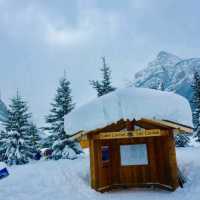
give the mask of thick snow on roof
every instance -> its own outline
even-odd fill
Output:
[[[121,119],[134,119],[138,120],[142,118],[157,119],[163,119],[172,121],[186,125],[193,126],[192,121],[192,115],[189,103],[184,97],[178,95],[171,92],[165,92],[151,89],[130,87],[123,89],[119,89],[114,92],[108,94],[94,100],[72,111],[72,112],[65,116],[65,130],[68,134],[72,134],[76,133],[80,131],[90,131],[99,128],[105,127],[105,126],[118,121]]]

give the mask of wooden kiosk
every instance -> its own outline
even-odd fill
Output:
[[[177,165],[176,156],[174,134],[185,132],[190,133],[192,132],[192,128],[182,124],[178,124],[173,121],[149,119],[143,118],[139,120],[120,120],[115,123],[109,125],[98,129],[87,132],[80,132],[72,136],[80,141],[82,138],[89,141],[90,157],[91,187],[96,190],[101,192],[118,187],[138,187],[155,186],[168,189],[174,191],[179,185],[178,169]]]
[[[94,100],[86,104],[81,106],[65,116],[65,130],[71,137],[80,141],[81,145],[85,147],[89,144],[90,156],[90,167],[91,187],[98,191],[103,191],[118,187],[133,187],[156,186],[165,188],[174,191],[179,185],[179,172],[176,159],[175,142],[174,135],[178,133],[192,133],[192,115],[189,102],[183,97],[171,92],[166,92],[143,88],[137,88],[133,86],[117,90]]]

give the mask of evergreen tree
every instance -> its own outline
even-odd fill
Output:
[[[4,153],[2,157],[4,161],[11,165],[14,164],[24,164],[34,157],[34,152],[35,154],[36,150],[32,145],[31,140],[31,136],[29,133],[29,120],[32,114],[28,113],[28,108],[27,104],[17,92],[17,95],[11,99],[11,103],[9,106],[8,113],[8,117],[4,124],[5,128],[4,137],[3,142],[4,144],[1,150]]]
[[[0,162],[4,161],[5,159],[5,155],[6,151],[5,144],[7,140],[8,136],[8,135],[5,131],[1,130],[0,131]]]
[[[54,101],[51,105],[52,105],[52,109],[50,110],[50,114],[46,117],[46,122],[50,125],[45,129],[50,131],[51,135],[46,139],[45,143],[45,147],[47,147],[52,148],[53,152],[52,157],[54,159],[67,158],[72,159],[71,154],[73,150],[75,156],[76,153],[72,147],[74,144],[74,142],[69,140],[67,135],[64,130],[64,116],[70,112],[74,109],[75,105],[73,102],[71,94],[70,81],[67,80],[65,74],[64,76],[59,82],[59,86],[57,90],[57,92],[55,96]],[[67,148],[69,155],[68,156],[64,155],[64,153]]]
[[[194,80],[192,85],[193,91],[192,105],[193,115],[193,121],[194,125],[197,138],[198,141],[200,141],[200,76],[198,72],[195,72],[194,75]]]
[[[57,160],[62,158],[63,159],[76,159],[78,154],[82,153],[82,150],[79,143],[75,142],[74,141],[67,138],[62,140],[60,139],[58,139],[53,143],[52,148],[53,151],[52,156],[53,159]]]
[[[31,141],[30,139],[30,141],[32,146],[36,149],[39,150],[41,146],[41,139],[39,135],[39,132],[35,124],[31,122],[28,129],[28,133],[30,136]]]
[[[165,90],[163,81],[160,81],[159,85],[158,86],[158,90],[164,91]]]
[[[94,80],[90,81],[90,83],[92,86],[97,92],[97,96],[99,97],[104,95],[115,90],[116,88],[113,87],[111,83],[111,71],[109,67],[107,66],[106,62],[105,57],[102,57],[102,65],[103,65],[101,69],[100,69],[102,73],[103,77],[103,80],[101,81],[96,81]]]
[[[64,136],[65,139],[64,124],[64,116],[70,112],[74,109],[75,105],[73,102],[71,94],[70,81],[67,80],[65,74],[64,76],[59,82],[59,87],[57,88],[57,92],[53,103],[51,103],[52,109],[50,110],[50,114],[47,116],[46,121],[50,126],[45,129],[49,130],[52,133],[59,133],[59,137],[61,140]]]
[[[175,136],[176,146],[179,147],[184,147],[188,146],[188,145],[190,141],[190,139],[188,135],[186,134],[178,134]]]

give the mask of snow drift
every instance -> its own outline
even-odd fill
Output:
[[[199,200],[200,188],[200,161],[199,156],[200,152],[200,148],[190,148],[177,148],[177,157],[180,168],[184,174],[188,179],[183,189],[179,188],[174,192],[168,192],[159,189],[145,188],[134,188],[123,190],[114,190],[110,192],[99,193],[91,189],[89,179],[90,181],[89,172],[90,168],[89,155],[88,153],[83,157],[72,161],[67,159],[55,161],[51,160],[33,162],[26,165],[8,167],[11,175],[7,178],[0,180],[0,199],[3,200],[124,200],[195,200]]]
[[[68,134],[73,134],[79,131],[88,131],[103,127],[117,121],[121,119],[134,119],[138,120],[142,118],[157,119],[163,120],[162,119],[174,121],[189,126],[193,127],[192,120],[192,115],[189,103],[184,97],[178,95],[171,92],[165,92],[151,89],[130,87],[123,89],[119,89],[114,92],[110,93],[106,95],[96,99],[87,104],[82,106],[65,116],[65,129]]]

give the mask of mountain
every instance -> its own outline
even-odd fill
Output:
[[[185,97],[191,102],[192,97],[193,93],[191,85],[192,85],[194,71],[196,71],[200,72],[200,58],[182,59],[172,54],[162,51],[157,55],[156,59],[149,63],[147,67],[144,69],[136,73],[134,79],[134,85],[137,87],[144,87],[149,88],[160,89],[168,91],[172,91]]]
[[[4,121],[7,117],[7,107],[6,106],[0,98],[0,122]]]

